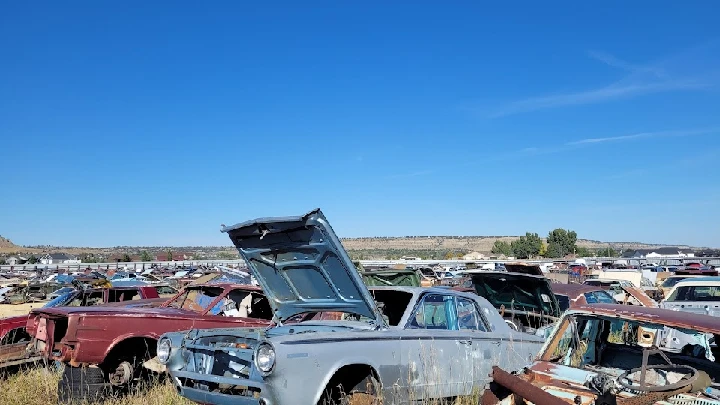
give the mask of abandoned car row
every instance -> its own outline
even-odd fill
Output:
[[[599,279],[584,283],[552,283],[538,266],[507,262],[503,269],[470,271],[454,286],[425,286],[417,272],[398,269],[359,272],[319,208],[302,216],[261,218],[222,228],[246,262],[254,282],[208,277],[193,281],[168,298],[152,287],[81,286],[22,317],[0,319],[0,368],[31,364],[63,365],[63,376],[58,385],[59,401],[102,398],[109,390],[122,390],[145,381],[152,374],[168,375],[182,397],[204,404],[391,404],[478,395],[482,404],[720,404],[720,323],[719,319],[720,277],[687,274],[665,294],[628,281]]]

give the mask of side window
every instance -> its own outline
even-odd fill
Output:
[[[454,296],[436,295],[426,295],[418,307],[416,308],[414,316],[411,317],[409,328],[422,329],[440,329],[449,330],[453,329],[451,319],[455,315],[454,308]]]
[[[457,298],[457,308],[458,326],[460,330],[473,330],[486,331],[482,316],[478,313],[477,308],[473,301],[465,298]]]

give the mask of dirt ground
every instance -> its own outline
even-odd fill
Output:
[[[31,309],[35,308],[39,308],[43,306],[45,302],[39,303],[29,303],[13,305],[11,304],[0,304],[0,318],[28,314]]]

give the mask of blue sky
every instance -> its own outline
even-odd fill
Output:
[[[514,235],[530,231],[545,234],[556,226],[576,230],[581,238],[720,246],[720,31],[718,2],[607,2],[595,10],[575,2],[535,2],[492,5],[461,1],[449,6],[431,2],[213,2],[167,1],[149,2],[6,2],[0,15],[0,166],[0,233],[18,243],[94,246],[230,244],[218,227],[258,216],[299,214],[320,206],[341,236],[416,235]]]

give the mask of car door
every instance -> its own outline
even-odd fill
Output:
[[[473,371],[473,331],[466,329],[460,330],[458,326],[458,317],[455,296],[451,294],[428,293],[420,299],[409,319],[401,340],[401,358],[408,371],[407,385],[411,399],[416,400],[457,396],[471,393],[474,384]]]

